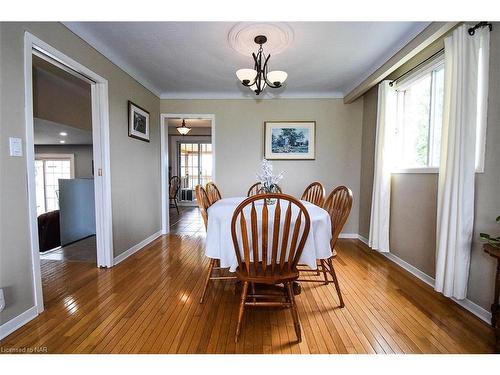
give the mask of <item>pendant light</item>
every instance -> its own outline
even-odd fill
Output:
[[[189,133],[191,129],[192,128],[187,127],[185,121],[185,119],[182,119],[182,125],[179,127],[177,127],[177,131],[182,135],[185,135]]]
[[[254,62],[254,69],[239,69],[236,73],[238,78],[244,86],[248,87],[258,95],[268,86],[272,88],[277,88],[281,87],[287,78],[287,73],[283,71],[272,71],[268,72],[268,62],[270,58],[270,54],[266,57],[263,51],[262,45],[267,42],[267,37],[263,35],[259,35],[255,37],[254,42],[260,46],[257,54],[253,53],[252,55]]]

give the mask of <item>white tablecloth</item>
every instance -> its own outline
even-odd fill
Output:
[[[238,265],[231,235],[231,222],[234,211],[239,204],[245,199],[245,197],[223,198],[208,208],[208,227],[206,241],[206,248],[205,255],[211,258],[219,259],[221,263],[221,267],[229,267],[230,271],[234,271]],[[316,269],[316,259],[328,259],[332,253],[330,248],[331,232],[331,224],[330,217],[327,211],[309,202],[301,201],[308,211],[311,221],[311,227],[299,262],[308,266],[313,269]],[[286,208],[282,206],[282,221]],[[272,221],[273,215],[270,210],[269,214],[269,220]],[[248,221],[249,216],[245,215]],[[273,206],[269,206],[271,211]]]

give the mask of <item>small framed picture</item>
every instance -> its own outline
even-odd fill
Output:
[[[149,120],[150,116],[149,112],[128,100],[128,123],[129,121],[128,130],[129,136],[138,139],[148,142],[150,141],[149,124]]]
[[[277,121],[275,122],[265,122],[265,159],[272,160],[311,160],[315,159],[315,121]]]

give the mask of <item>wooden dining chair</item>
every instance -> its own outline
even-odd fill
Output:
[[[207,211],[210,206],[211,205],[207,194],[205,190],[202,185],[197,185],[195,188],[195,195],[198,206],[206,229],[207,229],[208,225],[208,211]]]
[[[331,224],[332,238],[330,243],[330,247],[332,251],[332,256],[327,259],[320,259],[317,270],[306,269],[300,268],[300,272],[303,273],[312,272],[317,273],[319,272],[323,274],[324,280],[312,279],[304,279],[300,278],[299,281],[304,282],[322,282],[326,284],[333,282],[339,299],[341,308],[345,307],[338,280],[333,263],[333,259],[336,254],[335,247],[340,234],[349,216],[351,210],[353,199],[353,195],[351,190],[344,186],[338,186],[329,194],[322,207],[330,214]],[[330,275],[333,280],[329,280],[328,275]]]
[[[169,202],[173,201],[175,207],[177,211],[177,214],[179,214],[179,211],[177,203],[177,197],[180,186],[180,178],[177,176],[172,176],[169,181]]]
[[[200,303],[203,303],[205,298],[208,287],[210,280],[223,280],[236,279],[236,276],[223,275],[224,268],[220,267],[220,261],[217,259],[210,258],[209,264],[200,301]],[[211,205],[209,198],[205,189],[200,185],[195,186],[195,192],[196,198],[204,223],[206,229],[208,229],[208,209]],[[215,271],[217,271],[215,275]]]
[[[219,190],[215,184],[216,183],[210,182],[208,183],[207,183],[205,188],[210,204],[210,205],[221,199],[221,195]]]
[[[322,207],[325,199],[325,190],[323,186],[320,182],[313,182],[305,189],[302,195],[301,200],[307,201],[320,207]]]
[[[262,187],[262,183],[261,182],[257,182],[250,187],[247,193],[247,197],[251,197],[258,194],[263,193]],[[275,185],[275,193],[282,193],[282,189],[277,185]]]
[[[301,328],[291,283],[299,277],[297,265],[303,250],[310,228],[310,218],[305,206],[291,195],[273,194],[257,195],[245,199],[234,211],[231,223],[231,234],[238,264],[236,274],[243,284],[240,301],[235,341],[238,342],[245,306],[283,307],[290,308],[298,341],[301,342]],[[265,284],[269,285],[284,284],[284,294],[273,295],[269,294],[248,293],[249,284]],[[267,204],[267,198],[276,199],[276,203],[272,205]],[[272,297],[279,298],[273,301]]]

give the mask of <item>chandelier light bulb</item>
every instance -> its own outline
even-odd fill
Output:
[[[288,74],[286,72],[282,71],[272,71],[267,74],[267,78],[269,82],[276,86],[280,86],[284,83],[287,78]]]
[[[236,74],[238,78],[242,83],[249,84],[249,83],[254,81],[257,75],[257,71],[253,69],[239,69],[236,73]]]

